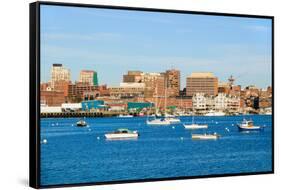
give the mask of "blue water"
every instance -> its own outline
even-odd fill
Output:
[[[76,183],[98,182],[122,180],[148,179],[155,178],[164,178],[186,176],[197,176],[215,174],[223,174],[272,171],[272,120],[271,116],[253,115],[251,116],[195,117],[195,122],[208,124],[210,128],[193,131],[187,130],[180,124],[176,124],[171,126],[159,126],[157,127],[147,126],[145,117],[126,118],[85,118],[90,127],[80,128],[74,127],[79,118],[41,118],[41,140],[46,139],[47,143],[41,143],[41,185],[71,184]],[[119,128],[126,128],[139,131],[140,135],[138,139],[134,140],[125,140],[109,141],[104,138],[104,134],[108,132],[114,131]],[[263,131],[253,132],[247,133],[239,132],[236,126],[236,122],[240,122],[244,118],[252,118],[256,126],[257,125],[265,127]],[[195,133],[216,132],[222,136],[219,140],[191,140],[191,132]],[[180,117],[184,123],[190,123],[193,117]]]

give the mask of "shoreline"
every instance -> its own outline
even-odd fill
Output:
[[[89,118],[94,117],[101,117],[99,118],[106,117],[117,117],[120,115],[125,114],[127,113],[121,112],[120,113],[118,112],[114,113],[110,112],[69,112],[61,113],[57,112],[59,113],[42,113],[40,114],[40,118],[75,118],[84,117]],[[175,116],[178,117],[190,117],[194,116],[209,117],[220,117],[239,116],[243,116],[260,115],[266,115],[271,116],[273,115],[263,114],[240,114],[234,115],[236,114],[231,115],[217,116],[210,116],[200,115],[196,114],[198,115],[189,115]],[[146,117],[149,115],[138,116],[140,115],[134,114],[130,114],[134,117]],[[164,116],[159,116],[162,117]],[[120,118],[122,118],[121,116]]]

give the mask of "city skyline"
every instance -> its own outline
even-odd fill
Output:
[[[264,89],[271,84],[271,21],[265,19],[194,15],[161,13],[137,12],[114,10],[80,8],[48,6],[42,6],[41,27],[42,34],[41,39],[41,81],[50,81],[50,68],[53,63],[61,63],[71,70],[71,81],[78,80],[80,71],[84,69],[97,71],[100,83],[110,86],[117,86],[122,80],[122,75],[129,70],[140,70],[144,72],[159,72],[174,68],[181,71],[181,90],[185,85],[185,78],[194,72],[212,72],[218,77],[220,82],[226,82],[230,74],[237,78],[236,82],[244,87],[252,84]]]

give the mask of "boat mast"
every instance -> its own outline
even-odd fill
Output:
[[[167,104],[167,100],[166,100],[166,84],[165,84],[165,93],[164,93],[165,102],[164,102],[164,114],[166,118],[166,104]],[[166,82],[165,82],[166,83]]]

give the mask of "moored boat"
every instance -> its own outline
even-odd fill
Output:
[[[156,118],[152,120],[148,120],[146,121],[147,125],[153,125],[158,126],[165,125],[169,125],[172,123],[170,121],[164,118],[163,120],[162,118],[160,119]]]
[[[219,136],[221,135],[216,134],[218,133],[210,134],[205,133],[203,134],[192,134],[192,139],[197,140],[215,140],[221,137]]]
[[[240,131],[241,130],[249,130],[247,131],[254,130],[259,130],[263,129],[259,126],[254,126],[253,122],[254,121],[250,120],[243,119],[242,123],[238,124],[237,125]]]
[[[137,131],[131,131],[127,129],[118,129],[117,131],[110,133],[105,134],[106,139],[123,139],[138,138],[139,135]]]
[[[86,127],[87,125],[86,121],[82,120],[79,120],[76,124],[77,127]]]
[[[206,124],[204,125],[200,124],[202,125],[196,124],[192,123],[194,124],[184,124],[185,129],[204,129],[208,128],[208,125]]]
[[[208,128],[208,125],[206,124],[195,124],[194,121],[194,115],[192,118],[192,124],[183,124],[186,130],[187,129],[204,129]]]

